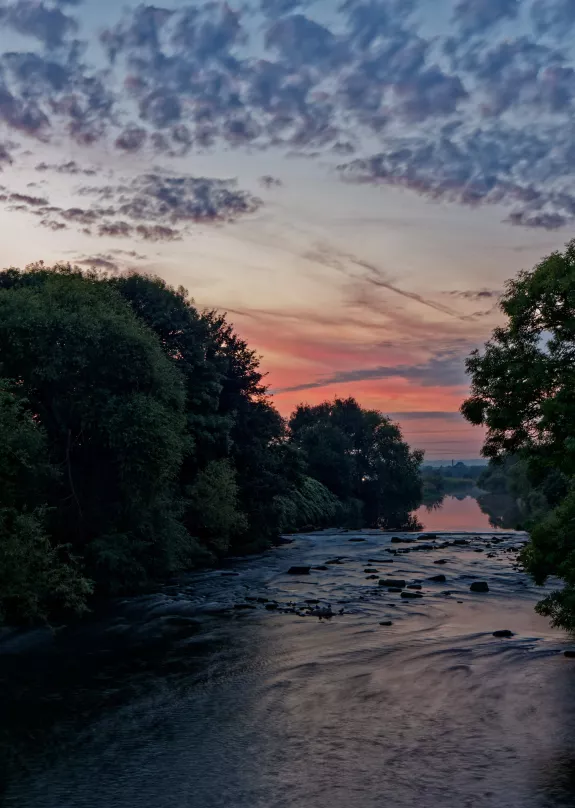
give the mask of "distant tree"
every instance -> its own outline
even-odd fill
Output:
[[[378,411],[362,409],[354,398],[343,399],[338,399],[315,406],[300,405],[292,415],[289,424],[293,442],[302,451],[307,463],[308,473],[343,501],[350,498],[363,502],[364,516],[369,525],[396,528],[409,523],[409,513],[419,506],[422,498],[422,481],[420,471],[423,453],[411,450],[403,440],[400,429]]]
[[[508,284],[500,305],[508,320],[505,326],[496,329],[482,353],[475,351],[467,361],[467,369],[471,376],[471,395],[462,405],[462,412],[471,423],[485,426],[488,430],[483,452],[486,457],[502,460],[515,454],[523,464],[515,473],[515,490],[523,489],[523,500],[529,502],[535,526],[524,558],[527,568],[540,583],[550,575],[558,575],[566,581],[566,588],[541,603],[539,608],[559,625],[575,627],[575,564],[573,560],[573,481],[575,468],[575,240],[567,244],[564,252],[553,252],[530,271],[524,271]],[[544,513],[555,505],[555,510],[541,523]]]

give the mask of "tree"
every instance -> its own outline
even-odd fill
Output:
[[[41,426],[35,422],[30,411],[26,410],[22,399],[5,380],[0,379],[0,621],[6,619],[15,622],[45,620],[54,612],[72,611],[81,612],[86,608],[86,599],[91,591],[90,582],[83,577],[77,565],[64,547],[53,547],[47,537],[45,523],[46,511],[45,500],[58,477],[58,470],[49,463],[46,436]]]
[[[471,394],[462,407],[463,414],[470,422],[488,428],[483,454],[498,461],[515,454],[522,463],[514,473],[516,490],[524,489],[523,501],[529,502],[535,525],[524,559],[527,568],[541,584],[550,575],[559,575],[567,584],[565,590],[545,600],[538,607],[541,612],[550,615],[556,624],[575,628],[575,566],[572,555],[573,503],[572,482],[575,470],[575,240],[567,244],[564,252],[555,252],[544,259],[531,271],[524,271],[508,283],[500,306],[507,319],[505,326],[495,329],[483,352],[475,351],[467,361],[467,369],[471,377]]]
[[[184,504],[184,522],[190,533],[204,538],[213,549],[221,552],[231,544],[238,550],[244,543],[262,545],[277,535],[280,529],[280,511],[275,497],[293,490],[299,473],[289,458],[293,454],[285,440],[285,424],[268,397],[257,355],[236,333],[224,315],[215,311],[199,313],[184,288],[172,289],[162,279],[133,274],[119,278],[110,278],[109,282],[130,304],[133,310],[157,335],[165,353],[185,378],[187,432],[191,441],[180,471],[180,483]],[[212,522],[211,539],[207,539],[205,517],[198,501],[198,485],[217,471],[218,480],[226,494],[226,510],[233,528],[216,537]],[[237,490],[231,498],[230,475]],[[232,499],[237,509],[232,515]]]
[[[292,415],[289,425],[293,442],[303,452],[309,475],[318,480],[337,497],[345,502],[359,501],[363,504],[364,517],[368,525],[393,528],[410,525],[409,513],[421,504],[422,484],[420,469],[423,453],[411,450],[403,440],[399,427],[377,411],[362,409],[354,398],[325,402],[316,406],[300,405]]]
[[[4,275],[0,284],[0,362],[3,374],[14,382],[14,389],[28,400],[34,419],[46,432],[51,463],[59,470],[59,481],[49,500],[48,526],[50,534],[85,558],[90,574],[104,588],[112,591],[143,584],[150,575],[179,566],[193,547],[178,517],[179,506],[173,488],[185,447],[184,387],[179,373],[164,355],[156,336],[137,319],[116,291],[92,276],[85,276],[65,266],[48,271],[41,264],[15,278]]]

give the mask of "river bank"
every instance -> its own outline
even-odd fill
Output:
[[[383,794],[395,806],[408,806],[423,796],[435,806],[567,806],[568,786],[551,796],[572,746],[575,704],[569,693],[574,664],[563,656],[569,640],[532,611],[541,593],[519,569],[515,557],[526,535],[511,533],[439,533],[434,537],[369,531],[341,533],[324,532],[294,537],[293,543],[266,554],[228,561],[226,568],[188,575],[154,595],[124,600],[87,630],[62,632],[41,650],[13,652],[2,642],[2,699],[8,716],[3,739],[14,751],[4,804],[21,808],[73,808],[97,805],[130,808],[151,803],[160,808],[293,808],[344,808],[353,798],[365,808],[380,805]],[[473,592],[471,586],[486,582],[489,592]],[[494,637],[501,629],[512,632],[512,637]],[[554,785],[545,784],[555,766]],[[310,571],[288,574],[298,565]]]

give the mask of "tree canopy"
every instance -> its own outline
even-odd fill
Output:
[[[147,586],[156,578],[238,551],[262,549],[281,532],[311,526],[362,524],[399,527],[409,523],[409,511],[419,505],[421,453],[410,451],[397,426],[376,411],[363,410],[353,398],[297,409],[288,425],[277,411],[267,391],[257,356],[221,313],[198,310],[184,289],[173,289],[160,279],[137,274],[109,276],[62,265],[49,268],[40,263],[25,269],[0,272],[0,420],[0,472],[0,619],[42,619],[63,609],[83,610],[92,589],[104,593],[128,592]]]
[[[377,411],[363,409],[354,398],[338,399],[315,406],[300,405],[291,417],[289,425],[293,442],[303,451],[309,474],[341,500],[359,502],[366,522],[369,526],[399,529],[410,524],[410,512],[420,504],[422,495],[422,482],[420,471],[423,453],[411,450],[402,438],[399,427]]]
[[[504,466],[518,495],[529,505],[531,541],[523,557],[527,568],[541,584],[549,575],[559,575],[566,583],[566,587],[541,603],[538,608],[558,625],[575,628],[575,537],[573,515],[575,468],[575,240],[568,243],[563,252],[555,252],[545,258],[531,271],[524,271],[508,283],[501,301],[501,309],[507,317],[507,323],[494,331],[483,352],[475,351],[466,362],[471,379],[471,394],[461,408],[469,422],[488,428],[483,453]]]

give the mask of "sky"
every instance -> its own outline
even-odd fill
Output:
[[[431,460],[478,457],[484,435],[458,414],[469,387],[464,360],[503,320],[497,304],[506,281],[570,240],[575,220],[575,56],[573,49],[575,0],[262,0],[228,3],[167,2],[156,6],[97,0],[0,0],[0,214],[3,267],[63,261],[113,272],[148,271],[187,288],[199,307],[224,309],[238,331],[260,355],[276,405],[285,416],[299,403],[353,395],[365,406],[382,410],[399,422],[407,439]]]

